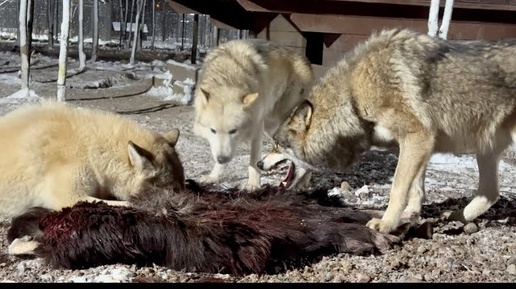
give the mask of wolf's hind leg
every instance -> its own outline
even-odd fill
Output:
[[[443,213],[443,216],[450,220],[459,221],[465,223],[473,220],[484,213],[494,204],[498,201],[499,197],[498,166],[500,155],[499,153],[493,153],[481,154],[477,153],[476,157],[479,171],[479,185],[474,197],[465,208],[456,211]]]
[[[399,140],[400,146],[400,152],[398,162],[394,176],[394,181],[391,188],[388,206],[386,211],[381,219],[374,218],[366,224],[369,228],[377,230],[384,233],[389,233],[397,227],[402,214],[408,203],[409,191],[416,178],[424,173],[425,166],[433,151],[434,139],[430,132],[424,131],[408,134]]]

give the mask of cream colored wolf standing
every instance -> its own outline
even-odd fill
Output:
[[[302,102],[280,128],[274,138],[285,154],[313,168],[336,169],[347,167],[364,151],[374,145],[399,144],[400,151],[387,209],[382,219],[372,219],[367,226],[383,232],[391,232],[398,224],[403,212],[410,216],[419,216],[424,196],[424,177],[427,163],[433,152],[456,153],[475,153],[479,169],[479,184],[474,199],[463,209],[443,214],[450,219],[465,222],[470,221],[487,211],[499,198],[498,165],[501,153],[516,140],[516,40],[505,40],[488,42],[476,41],[445,41],[407,30],[388,30],[372,36],[349,53],[334,67],[330,69],[310,93],[306,101]]]
[[[203,74],[196,88],[194,107],[196,114],[193,127],[195,133],[209,141],[213,158],[216,163],[211,173],[201,178],[201,182],[218,182],[225,166],[234,156],[237,146],[244,141],[250,141],[251,147],[249,167],[249,176],[246,186],[247,190],[255,190],[261,186],[260,179],[261,174],[256,165],[261,156],[263,133],[271,137],[284,119],[288,116],[294,107],[304,99],[308,90],[312,86],[313,76],[311,66],[306,58],[286,48],[277,46],[267,41],[254,39],[256,40],[234,40],[220,45],[207,55],[203,69]]]
[[[19,215],[29,208],[37,206],[56,210],[73,205],[80,201],[99,201],[103,199],[119,199],[105,202],[114,205],[127,205],[128,197],[144,192],[149,185],[168,186],[182,188],[184,181],[183,167],[174,148],[180,132],[175,129],[163,135],[155,133],[127,118],[115,114],[97,110],[75,108],[66,104],[49,102],[24,106],[0,118],[0,146],[2,153],[0,160],[0,214],[7,217]]]

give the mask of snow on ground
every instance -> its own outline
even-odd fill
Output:
[[[20,90],[6,97],[0,98],[0,105],[3,104],[20,104],[28,102],[36,102],[40,100],[41,99],[33,90],[25,89],[20,89]]]

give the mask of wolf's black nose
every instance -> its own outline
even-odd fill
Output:
[[[262,162],[264,161],[260,161],[257,163],[257,167],[262,170],[263,170],[264,163]]]

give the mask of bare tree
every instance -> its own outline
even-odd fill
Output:
[[[58,32],[59,14],[59,8],[58,1],[55,1],[53,5],[53,40],[58,38]],[[49,0],[52,1],[54,0]]]
[[[442,21],[439,31],[439,37],[443,39],[447,39],[447,36],[451,18],[453,8],[454,0],[446,0],[446,1],[443,18]]]
[[[34,9],[34,0],[20,0],[19,19],[19,42],[20,46],[21,68],[21,89],[26,89],[28,94],[29,87],[30,77],[30,57],[32,34],[33,13]]]
[[[144,0],[137,0],[137,7],[135,23],[136,26],[134,32],[134,36],[130,60],[130,64],[134,64],[135,60],[135,56],[137,47],[137,43],[139,38],[140,24],[140,20],[139,22],[140,15],[143,9],[144,4]]]
[[[98,5],[98,0],[93,0],[93,35],[92,44],[91,61],[94,62],[97,60],[98,48],[99,33],[99,29],[98,25],[99,19],[98,10],[99,12]]]
[[[194,18],[192,28],[192,39],[191,58],[191,62],[192,64],[196,64],[197,56],[198,36],[198,34],[199,28],[198,30],[199,18],[199,14],[194,14]]]
[[[431,0],[430,9],[429,8],[428,28],[428,35],[434,37],[437,35],[438,29],[438,23],[439,5],[440,0]]]
[[[56,1],[51,0],[47,0],[47,29],[48,46],[53,47],[54,43],[54,17],[53,12],[54,14],[53,6],[58,4],[54,2]]]
[[[152,33],[151,46],[151,50],[154,50],[155,40],[155,27],[156,21],[155,17],[156,12],[155,14],[156,7],[155,0],[152,0]]]
[[[441,22],[441,26],[439,28],[439,22],[438,17],[439,19],[440,0],[431,0],[430,8],[429,12],[428,31],[428,35],[435,37],[437,36],[442,39],[447,39],[447,36],[451,18],[453,8],[454,0],[446,0],[445,5],[443,18]]]
[[[181,50],[185,49],[184,48],[184,43],[185,33],[186,35],[185,30],[185,22],[186,22],[185,18],[185,14],[183,13],[182,12],[181,29]]]
[[[120,11],[120,16],[119,29],[120,27],[119,36],[119,46],[122,47],[123,33],[122,27],[123,28],[124,28],[123,9],[123,4],[122,0],[119,0],[119,4],[120,8],[119,13]]]
[[[125,0],[125,7],[124,24],[123,30],[124,40],[124,49],[128,48],[128,44],[126,35],[127,33],[127,24],[128,16],[129,4],[128,0]]]
[[[65,87],[67,71],[67,63],[68,43],[69,33],[70,11],[70,0],[63,0],[63,4],[62,19],[60,31],[60,45],[59,62],[59,66],[57,84],[57,100],[62,102],[65,101]]]
[[[143,5],[141,13],[141,24],[139,27],[138,36],[139,34],[138,48],[138,49],[142,49],[143,41],[143,36],[145,24],[145,14],[147,5],[147,1],[145,0],[143,0]]]
[[[129,47],[130,42],[131,44],[133,29],[133,20],[134,10],[135,0],[131,0],[130,20],[129,25],[129,36],[127,42]]]
[[[83,31],[84,5],[83,0],[79,0],[78,7],[79,11],[78,20],[79,24],[78,39],[78,47],[79,59],[80,65],[79,70],[84,70],[86,66],[86,56],[84,52],[84,35]]]

